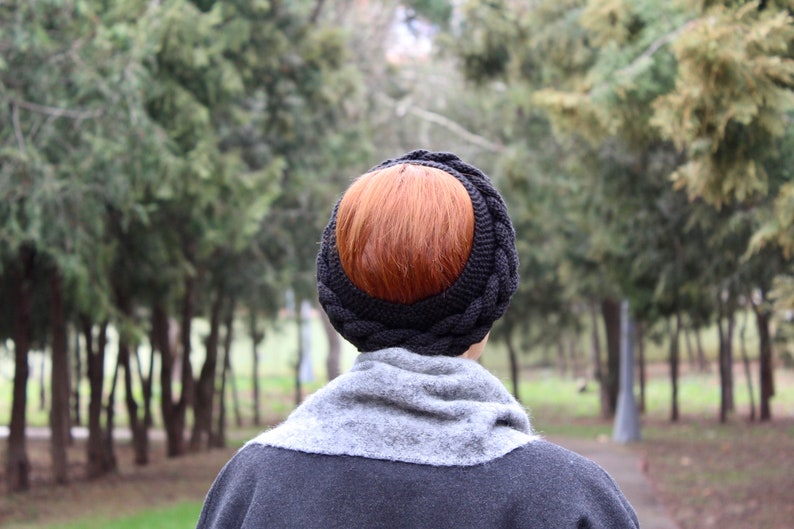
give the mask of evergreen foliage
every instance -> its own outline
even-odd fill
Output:
[[[163,415],[212,414],[222,322],[239,310],[252,317],[250,328],[257,335],[257,319],[276,314],[289,287],[299,299],[313,299],[315,247],[331,206],[350,178],[378,161],[418,147],[454,151],[485,170],[504,194],[517,230],[522,280],[510,311],[492,334],[507,343],[557,345],[582,332],[586,312],[600,306],[609,331],[609,307],[626,297],[646,331],[657,334],[682,316],[696,328],[715,321],[730,329],[734,311],[743,306],[755,311],[759,326],[769,330],[769,317],[794,308],[794,136],[790,125],[794,101],[794,18],[788,1],[539,0],[285,1],[247,0],[82,0],[0,1],[0,338],[19,344],[19,384],[25,385],[27,347],[51,349],[64,324],[84,338],[88,363],[128,377],[133,347],[148,339],[159,353],[159,370],[172,370],[180,352],[190,352],[190,322],[198,316],[215,323],[195,353],[197,382],[188,355],[180,385],[162,379]],[[136,401],[147,382],[142,370],[126,384],[128,413],[146,423],[152,414]],[[119,330],[121,370],[103,364],[107,326]],[[397,51],[395,27],[431,46],[431,53]],[[162,340],[178,319],[185,337],[173,350]],[[612,364],[596,373],[605,388],[618,380]],[[762,406],[773,395],[771,372],[762,376]],[[116,393],[99,379],[98,395],[106,400]],[[762,361],[771,370],[771,350],[761,343]],[[52,306],[63,295],[63,323]],[[214,428],[203,423],[195,435],[211,434]],[[12,424],[24,424],[23,410]]]

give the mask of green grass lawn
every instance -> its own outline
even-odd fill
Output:
[[[144,511],[134,515],[117,518],[107,519],[102,518],[88,519],[62,524],[56,524],[37,527],[37,529],[106,529],[110,528],[117,529],[194,529],[202,506],[201,502],[195,503],[181,503],[165,508],[161,508]]]

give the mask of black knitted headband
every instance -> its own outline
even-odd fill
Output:
[[[373,168],[370,172],[399,164],[416,164],[440,169],[452,175],[462,183],[471,198],[474,210],[475,227],[471,253],[462,273],[450,287],[439,294],[409,305],[376,299],[358,289],[347,277],[340,263],[335,236],[338,201],[323,233],[317,261],[317,279],[319,300],[336,330],[361,351],[367,352],[390,347],[403,347],[419,354],[457,356],[485,337],[492,325],[506,310],[518,283],[518,261],[515,243],[515,233],[504,202],[487,176],[478,169],[461,161],[455,154],[415,150],[399,158],[388,160]]]

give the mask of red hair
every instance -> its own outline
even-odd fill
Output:
[[[396,303],[411,304],[440,293],[453,284],[462,272],[470,254],[474,232],[474,213],[471,199],[462,183],[444,170],[415,164],[400,164],[368,173],[355,180],[341,200],[337,211],[336,244],[343,270],[354,285],[372,297]]]

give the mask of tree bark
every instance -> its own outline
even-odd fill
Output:
[[[577,333],[571,333],[568,339],[568,349],[567,347],[569,364],[571,371],[571,376],[575,378],[581,375],[581,368],[579,350],[579,345],[580,335]]]
[[[339,335],[333,327],[324,310],[319,310],[321,319],[327,338],[329,347],[328,354],[326,361],[326,365],[328,382],[339,376],[340,372],[341,343]]]
[[[184,436],[184,432],[186,421],[187,410],[193,406],[195,393],[195,383],[192,370],[191,354],[192,350],[191,338],[192,334],[192,322],[195,308],[196,280],[192,275],[186,278],[182,310],[182,318],[180,332],[182,351],[181,357],[182,361],[181,378],[182,388],[179,400],[175,409],[174,421],[172,426],[173,432],[176,437],[175,442],[176,451],[174,455],[183,455],[186,450]]]
[[[520,402],[519,387],[519,374],[518,355],[513,340],[513,334],[512,329],[506,329],[505,336],[505,341],[509,354],[511,381],[513,390],[513,394],[516,400]]]
[[[620,342],[620,303],[611,299],[607,299],[602,301],[601,307],[602,315],[605,324],[607,348],[607,368],[603,374],[601,383],[603,391],[606,391],[606,399],[607,409],[602,411],[602,415],[606,418],[613,418],[615,413],[619,388]]]
[[[600,408],[602,417],[607,418],[609,406],[608,401],[608,394],[606,386],[603,382],[604,378],[598,317],[598,311],[595,302],[590,302],[591,328],[591,336],[592,340],[591,345],[591,354],[593,379],[599,384],[599,390]]]
[[[139,416],[138,410],[139,406],[134,396],[130,349],[126,338],[122,337],[119,342],[118,349],[118,359],[120,367],[124,370],[125,404],[128,412],[129,427],[131,431],[134,456],[134,462],[138,465],[144,465],[148,463],[148,437],[144,422]]]
[[[734,329],[734,315],[731,311],[727,316],[727,323],[723,323],[724,318],[720,317],[718,321],[719,341],[719,364],[720,384],[721,394],[719,419],[721,423],[726,423],[728,414],[734,409],[733,400],[733,377],[732,340]]]
[[[693,372],[697,365],[693,346],[689,326],[685,326],[683,329],[689,367]]]
[[[558,374],[563,378],[567,375],[569,370],[568,361],[567,357],[563,338],[559,337],[556,342],[556,362]]]
[[[232,407],[235,418],[235,423],[239,429],[243,426],[238,389],[233,365],[231,361],[231,356],[228,356],[228,365],[223,366],[227,372],[228,382],[230,387],[232,398]],[[231,355],[230,351],[228,355]]]
[[[763,306],[756,306],[754,303],[753,308],[755,313],[758,330],[759,342],[759,358],[760,410],[760,421],[766,421],[771,420],[772,416],[770,401],[775,394],[773,364],[772,359],[773,355],[769,319],[769,311]]]
[[[243,424],[238,393],[236,381],[231,360],[233,337],[235,307],[236,303],[232,300],[230,301],[224,326],[226,330],[224,341],[224,349],[225,355],[223,367],[225,371],[231,389],[232,397],[232,404],[236,427],[241,428]],[[222,446],[225,446],[225,435]]]
[[[81,407],[81,393],[80,389],[83,376],[82,353],[80,342],[80,333],[76,331],[74,333],[74,374],[72,387],[73,403],[73,424],[80,426],[82,424]]]
[[[644,326],[643,322],[639,321],[636,324],[635,328],[637,344],[639,384],[639,396],[638,411],[642,414],[646,413],[646,364],[644,344]]]
[[[676,310],[674,326],[670,336],[669,362],[671,386],[671,401],[670,422],[676,422],[679,420],[678,386],[679,370],[679,341],[681,326],[681,317],[680,310]]]
[[[115,455],[106,451],[107,446],[103,439],[104,435],[101,423],[103,393],[106,338],[101,337],[106,335],[107,321],[103,323],[100,329],[100,337],[96,349],[94,347],[93,326],[87,316],[82,316],[81,319],[84,338],[86,346],[87,370],[90,393],[89,398],[87,456],[87,474],[89,478],[96,478],[116,470],[116,462]]]
[[[302,323],[302,320],[300,312],[300,303],[296,301],[295,308],[295,319],[298,339],[297,344],[296,360],[294,364],[294,381],[295,385],[294,404],[296,407],[300,405],[303,399],[303,393],[301,375],[301,365],[303,353],[303,335],[301,327]]]
[[[720,316],[717,322],[719,342],[718,357],[720,392],[720,400],[719,419],[720,423],[724,423],[727,421],[728,409],[726,401],[725,362],[725,347],[724,343],[725,339],[725,332],[721,315]]]
[[[47,361],[47,357],[46,353],[42,352],[40,356],[41,362],[40,361],[39,378],[39,411],[45,411],[47,408],[47,400],[46,391],[47,385],[46,381]]]
[[[735,404],[734,377],[733,368],[734,364],[733,339],[735,331],[735,310],[733,310],[728,317],[727,338],[725,342],[726,350],[725,356],[726,390],[726,402],[728,411],[732,412],[735,411]]]
[[[58,484],[65,484],[69,482],[67,448],[69,441],[69,365],[64,303],[60,271],[53,265],[49,271],[50,301],[51,331],[52,335],[51,396],[50,418],[51,438],[50,443],[54,481]]]
[[[144,411],[143,422],[146,429],[150,429],[153,425],[153,418],[151,409],[153,385],[154,361],[153,346],[152,349],[152,354],[149,355],[148,375],[143,372],[143,368],[139,352],[137,345],[134,350],[134,356],[137,368],[139,379],[141,381]]]
[[[12,493],[28,490],[30,485],[30,462],[27,454],[26,435],[27,384],[29,373],[28,359],[32,335],[30,282],[28,280],[30,267],[32,266],[32,252],[23,247],[20,251],[20,265],[14,268],[15,281],[14,314],[13,328],[14,336],[14,356],[15,362],[12,405],[6,456],[6,479],[8,491]]]
[[[129,338],[123,331],[119,336],[118,349],[118,362],[124,371],[125,405],[127,410],[129,427],[131,432],[134,457],[134,463],[138,465],[144,465],[148,463],[148,433],[145,421],[139,415],[139,405],[135,397]],[[125,321],[131,321],[133,317],[131,298],[125,293],[117,289],[116,294],[116,301],[122,317]]]
[[[695,329],[695,340],[697,349],[698,363],[699,372],[704,373],[709,371],[709,365],[705,355],[702,343],[701,334],[700,329]]]
[[[226,446],[226,384],[232,374],[231,369],[231,352],[233,337],[234,303],[231,301],[224,324],[226,331],[224,340],[223,355],[221,378],[219,396],[219,407],[217,425],[214,433],[211,437],[210,442],[211,446],[221,448]],[[236,397],[236,389],[233,385],[233,405],[238,428],[242,426],[238,400]]]
[[[194,422],[190,445],[190,449],[194,451],[211,447],[212,420],[219,338],[221,322],[221,311],[223,303],[223,295],[219,288],[211,307],[210,318],[210,331],[205,343],[206,355],[198,380],[195,385],[194,408]]]
[[[312,8],[312,13],[309,20],[311,25],[315,25],[319,19],[325,0],[315,0],[315,4],[313,10]]]
[[[117,468],[117,464],[115,459],[114,444],[115,399],[120,365],[118,356],[117,356],[107,402],[105,407],[106,419],[106,429],[104,437],[105,452],[112,455],[113,459],[113,468]],[[103,329],[103,334],[99,336],[102,341],[101,349],[105,350],[107,345],[106,336]]]
[[[258,344],[264,337],[264,333],[257,330],[257,319],[254,310],[250,308],[249,321],[249,331],[252,342],[252,370],[253,406],[253,422],[255,426],[259,426],[261,422],[260,390],[259,379],[259,365],[260,357],[258,349]]]
[[[747,352],[746,341],[745,337],[747,322],[749,316],[747,311],[744,311],[744,316],[739,331],[741,357],[744,368],[748,392],[750,411],[749,415],[750,421],[756,421],[756,410],[753,384],[749,358]]]
[[[214,447],[222,448],[226,446],[226,385],[229,374],[229,350],[224,350],[222,363],[221,376],[218,404],[217,426],[210,440],[210,445]]]
[[[166,453],[168,457],[174,457],[179,455],[183,452],[182,425],[179,420],[177,406],[174,401],[171,372],[173,372],[174,354],[169,337],[169,322],[167,314],[160,302],[155,302],[152,308],[152,334],[155,340],[155,347],[159,351],[161,361],[160,372],[161,394],[161,411],[163,419],[163,425],[166,435]]]

